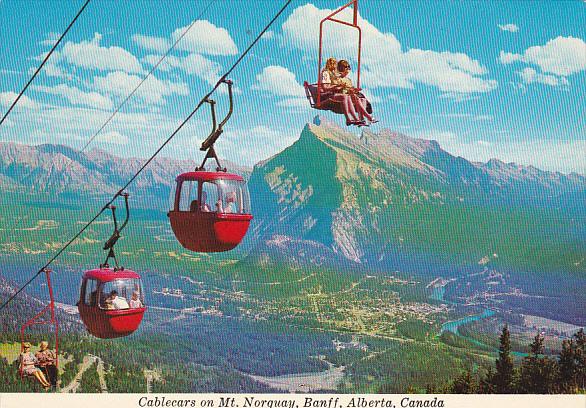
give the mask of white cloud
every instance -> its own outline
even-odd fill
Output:
[[[363,33],[362,56],[362,70],[364,82],[371,88],[384,87],[414,88],[416,82],[440,88],[444,92],[467,94],[465,93],[490,92],[498,86],[495,80],[482,78],[488,72],[479,62],[462,53],[443,52],[415,49],[403,51],[401,44],[392,33],[382,33],[374,26],[359,16],[359,23]],[[334,10],[319,9],[310,3],[295,9],[282,26],[283,34],[281,38],[286,44],[313,54],[317,54],[320,20]],[[357,31],[341,25],[324,24],[324,59],[330,56],[355,60],[357,55]],[[351,21],[351,11],[347,10],[338,17],[347,21]]]
[[[212,55],[234,55],[238,53],[238,49],[229,32],[225,29],[217,26],[206,20],[196,20],[189,32],[184,36],[177,46],[178,49],[196,53]],[[185,31],[189,26],[185,26],[177,29],[172,34],[173,41],[177,40]]]
[[[158,80],[155,76],[151,75],[141,86],[137,91],[136,96],[151,104],[165,104],[164,98],[174,94],[184,96],[189,95],[189,88],[184,82],[173,82],[166,80]],[[143,79],[138,76],[129,74],[121,71],[108,73],[105,77],[99,76],[94,77],[93,86],[99,90],[115,96],[126,97],[138,84]]]
[[[586,43],[580,38],[558,36],[557,38],[550,40],[543,46],[534,46],[529,48],[522,54],[507,53],[501,50],[499,60],[504,64],[509,64],[515,62],[522,62],[537,65],[543,72],[560,76],[568,76],[586,70]]]
[[[115,46],[109,47],[99,46],[103,35],[96,33],[91,41],[81,41],[80,43],[68,42],[64,45],[59,57],[64,61],[79,67],[86,69],[93,69],[103,71],[122,71],[132,73],[138,73],[143,71],[142,66],[137,58],[132,54],[123,48]]]
[[[12,115],[14,119],[14,125],[9,129],[0,126],[0,140],[13,140],[29,144],[52,143],[63,143],[79,149],[87,142],[89,138],[105,121],[110,116],[110,112],[89,108],[39,105],[32,115],[29,111],[15,110]],[[163,134],[167,136],[176,128],[178,118],[170,117],[166,115],[146,112],[142,113],[132,113],[118,112],[115,121],[110,123],[104,133],[97,137],[102,147],[108,149],[117,145],[116,154],[131,157],[148,157],[160,144],[160,139]]]
[[[7,107],[9,107],[14,101],[17,98],[18,94],[13,92],[0,92],[0,105]],[[23,94],[16,106],[16,107],[29,108],[34,108],[38,107],[38,103],[27,96]]]
[[[284,99],[279,100],[275,106],[289,108],[297,110],[306,108],[310,105],[307,100],[303,86],[298,83],[295,74],[290,71],[286,68],[281,66],[272,65],[264,68],[263,71],[256,76],[256,81],[251,87],[251,89],[279,97]]]
[[[539,73],[532,68],[527,67],[518,73],[526,84],[539,83],[555,87],[558,86],[568,86],[569,82],[566,78],[562,77],[557,77],[553,75],[548,75]]]
[[[167,51],[171,44],[167,38],[149,36],[138,34],[132,35],[132,40],[138,45],[143,48],[147,50],[152,51],[163,53]]]
[[[266,40],[270,40],[275,38],[275,32],[271,30],[268,30],[263,34],[261,38]]]
[[[290,71],[286,68],[281,66],[272,65],[264,68],[263,71],[256,76],[256,82],[253,84],[252,89],[264,91],[277,96],[292,97],[304,97],[305,93],[302,85],[297,82],[295,74]]]
[[[502,31],[513,32],[517,32],[519,31],[519,27],[517,25],[513,24],[503,24],[505,25],[498,24],[498,26]]]
[[[188,74],[195,75],[203,79],[211,85],[215,85],[221,75],[222,66],[221,65],[198,54],[191,54],[180,60],[180,64],[179,67]]]
[[[59,36],[59,34],[54,32],[49,32],[46,38],[40,42],[41,45],[50,46],[52,47],[58,40]]]
[[[523,57],[521,55],[507,52],[505,52],[501,50],[499,55],[499,59],[502,64],[510,64],[518,61],[522,61]]]
[[[36,91],[60,96],[66,98],[72,105],[82,105],[98,109],[109,110],[113,108],[113,103],[111,99],[96,92],[85,92],[77,88],[64,84],[60,84],[52,87],[46,86],[33,86],[32,88]]]
[[[182,63],[182,58],[170,55],[168,55],[160,64],[157,69],[164,72],[171,71],[172,69],[181,67]],[[142,61],[147,64],[153,66],[158,63],[162,56],[163,55],[157,55],[149,54],[142,58]]]
[[[219,64],[199,54],[190,54],[184,57],[167,56],[159,66],[158,69],[164,72],[170,71],[174,69],[179,69],[190,75],[196,76],[202,79],[211,85],[215,85],[221,76],[222,66]],[[143,61],[150,65],[154,65],[160,60],[161,56],[157,55],[148,55],[143,58]]]
[[[468,102],[469,101],[478,99],[480,97],[477,95],[465,94],[453,92],[448,92],[443,94],[442,93],[439,97],[439,98],[444,99],[448,99],[458,103]]]
[[[124,135],[117,131],[108,131],[110,132],[101,133],[96,137],[96,141],[99,141],[111,144],[122,145],[126,145],[129,141],[128,137]]]

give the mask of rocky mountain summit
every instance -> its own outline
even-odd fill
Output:
[[[256,242],[270,242],[275,235],[288,236],[299,242],[305,240],[318,242],[352,262],[377,262],[404,245],[416,242],[429,250],[439,234],[445,238],[451,228],[483,221],[475,211],[478,207],[497,212],[522,206],[545,208],[563,205],[562,196],[584,194],[586,177],[575,174],[566,175],[494,160],[484,163],[474,163],[446,152],[436,141],[419,139],[387,130],[376,133],[366,129],[359,137],[318,116],[313,123],[307,124],[296,142],[278,154],[256,165],[250,179],[250,187],[254,208],[259,209],[252,232]],[[477,232],[483,233],[480,225]]]

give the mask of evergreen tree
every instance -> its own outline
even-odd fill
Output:
[[[514,389],[513,381],[514,377],[514,366],[511,354],[510,333],[507,325],[505,325],[500,336],[499,356],[496,362],[496,372],[493,378],[495,391],[496,393],[505,394],[513,393]]]
[[[480,378],[478,389],[478,393],[485,394],[492,394],[496,393],[494,384],[495,380],[495,374],[491,366],[489,368],[485,376]]]
[[[529,356],[524,358],[521,368],[519,383],[519,391],[523,393],[542,394],[557,392],[558,388],[559,371],[556,361],[549,358],[544,355],[544,338],[539,332],[532,343],[531,342]]]
[[[568,393],[575,392],[577,387],[577,374],[576,345],[573,340],[564,340],[562,343],[562,349],[559,355],[559,369],[560,379],[559,383],[561,392]]]
[[[458,394],[471,394],[475,393],[479,391],[473,376],[469,370],[463,373],[454,380],[450,386],[448,392]]]
[[[583,328],[581,329],[573,336],[575,340],[575,346],[574,353],[576,368],[576,382],[578,387],[582,390],[586,390],[586,335]]]

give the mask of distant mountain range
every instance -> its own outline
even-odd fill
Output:
[[[302,252],[312,264],[340,258],[357,264],[396,262],[398,258],[416,253],[465,256],[468,262],[499,251],[506,252],[517,240],[542,249],[541,237],[556,235],[576,247],[576,240],[584,237],[584,229],[571,218],[585,219],[586,176],[543,171],[531,166],[522,166],[493,159],[486,163],[475,163],[448,153],[435,141],[415,138],[386,130],[375,133],[366,129],[360,138],[317,116],[312,123],[306,125],[297,141],[280,153],[256,165],[253,170],[226,163],[230,169],[248,177],[255,219],[246,242],[251,257],[258,261],[266,257],[296,262]],[[110,195],[117,191],[143,163],[145,159],[117,157],[100,149],[84,153],[59,145],[30,146],[11,143],[0,143],[0,187],[3,191],[76,197]],[[194,161],[159,158],[148,167],[130,188],[139,206],[166,211],[170,190],[176,176],[195,167]],[[548,223],[541,225],[541,217],[561,216],[564,224]],[[528,258],[525,248],[516,248],[521,254],[510,254]],[[566,264],[578,262],[571,255]]]
[[[56,195],[63,195],[79,194],[100,196],[105,194],[112,195],[121,188],[146,161],[142,158],[120,158],[98,148],[83,154],[67,146],[47,144],[34,146],[11,143],[0,143],[0,188],[4,191],[38,193],[48,193]],[[155,159],[136,180],[130,189],[133,195],[157,198],[157,203],[162,199],[167,200],[176,176],[181,173],[192,170],[200,163],[201,155],[198,150],[197,160],[176,160],[163,157]],[[250,169],[226,161],[222,163],[231,170],[246,176],[250,173]],[[141,205],[149,207],[149,200],[143,200]]]

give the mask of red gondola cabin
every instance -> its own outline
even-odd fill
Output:
[[[245,180],[239,175],[224,172],[196,171],[181,174],[176,179],[176,187],[171,197],[171,209],[168,214],[174,234],[183,247],[189,250],[197,252],[219,252],[231,250],[239,244],[245,235],[252,219],[249,195]]]
[[[115,338],[129,335],[138,329],[146,309],[144,305],[144,297],[140,275],[133,271],[125,269],[117,271],[111,268],[100,268],[84,272],[80,293],[78,308],[81,318],[88,331],[93,335],[99,338]],[[112,292],[117,292],[118,299],[112,304]]]

